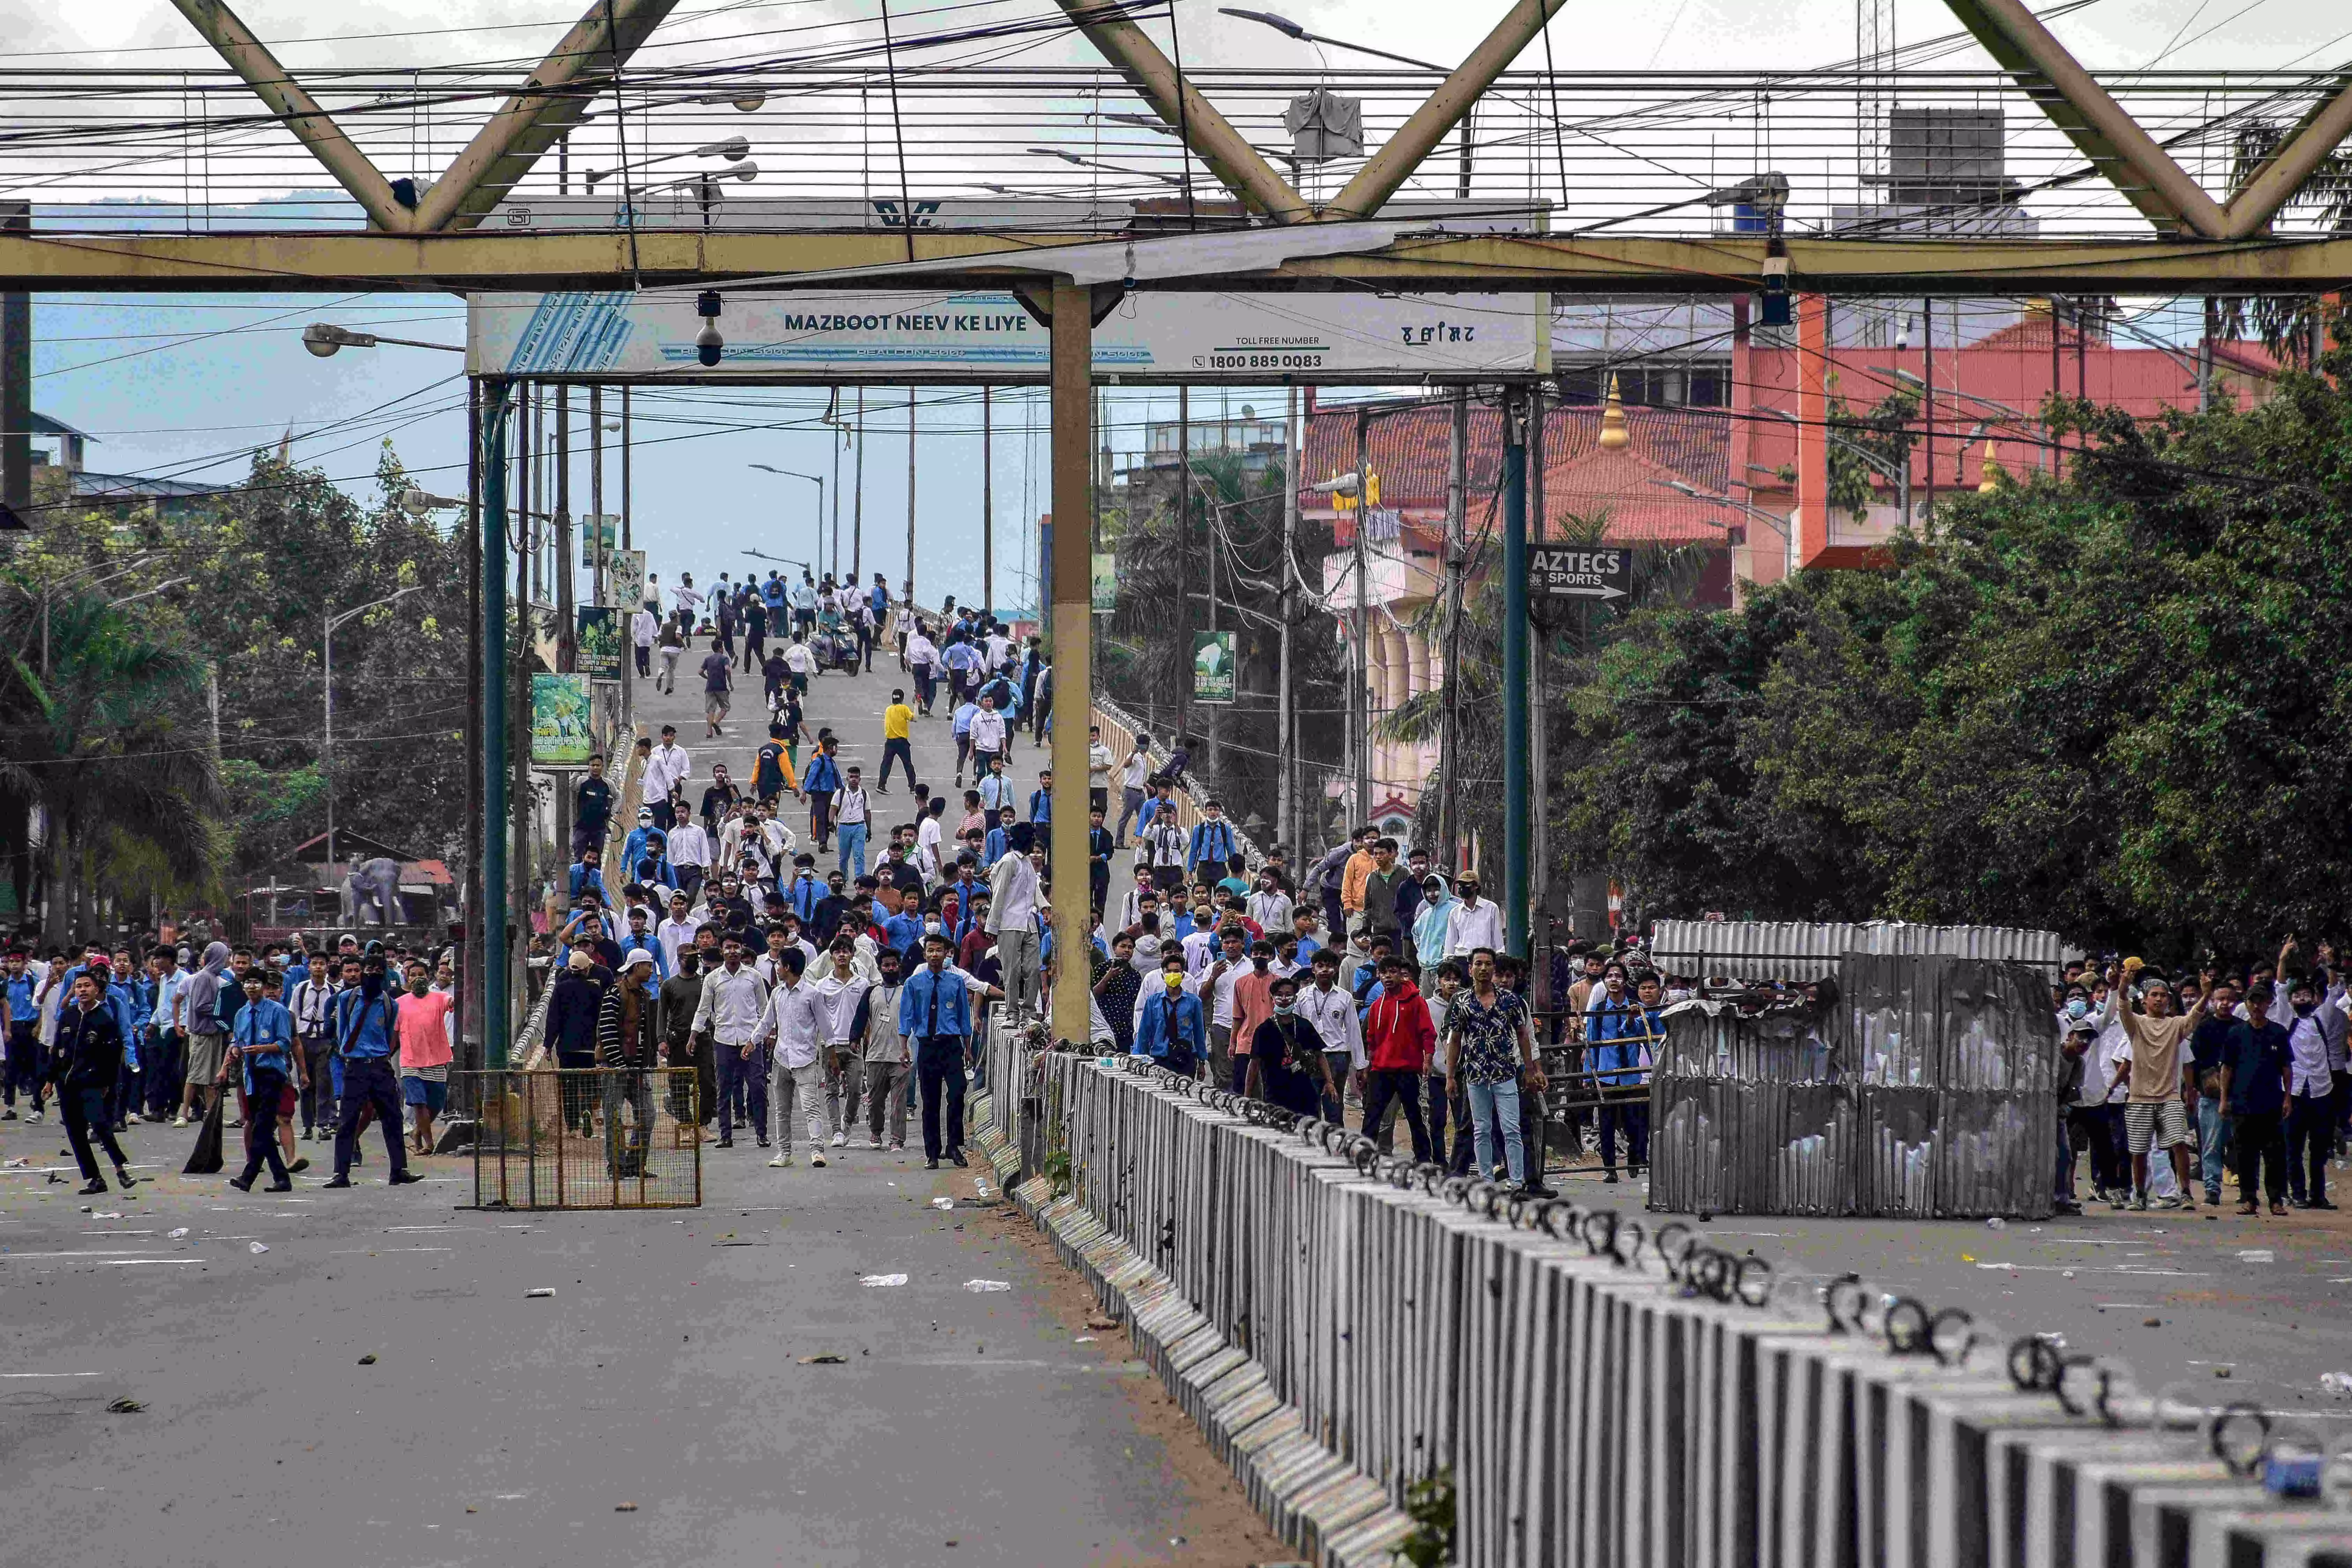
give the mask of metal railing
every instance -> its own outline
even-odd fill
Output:
[[[692,1068],[614,1069],[599,1068],[510,1070],[464,1074],[482,1108],[479,1133],[472,1147],[475,1207],[520,1210],[695,1207],[701,1204],[701,1133],[698,1124],[697,1076]]]

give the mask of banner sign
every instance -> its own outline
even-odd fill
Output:
[[[581,544],[581,568],[588,571],[596,565],[599,541],[608,557],[616,551],[619,520],[617,514],[584,513],[579,519]]]
[[[647,552],[623,549],[611,552],[607,565],[608,597],[613,605],[622,610],[626,616],[632,616],[648,597],[646,583]]]
[[[1193,700],[1207,703],[1231,703],[1235,700],[1237,686],[1236,633],[1230,631],[1205,631],[1194,633],[1193,676]]]
[[[834,382],[860,378],[1045,384],[1050,335],[1008,291],[727,294],[717,325],[726,342],[718,367],[698,364],[693,291],[639,294],[624,291],[474,294],[467,300],[468,373],[605,380]],[[1286,379],[1491,379],[1538,371],[1538,313],[1549,296],[1180,293],[1133,293],[1093,331],[1095,373],[1140,383],[1278,383]]]
[[[1118,599],[1117,558],[1115,552],[1093,552],[1092,559],[1091,596],[1092,610],[1097,614],[1108,614],[1116,611]]]
[[[1528,571],[1530,592],[1555,597],[1594,598],[1606,602],[1630,595],[1631,552],[1622,549],[1583,547],[1538,547],[1529,550]]]
[[[580,674],[534,673],[531,678],[531,763],[536,766],[584,767],[593,751],[590,677]]]
[[[612,606],[576,606],[577,625],[574,662],[576,670],[593,679],[619,680],[623,658],[622,626],[617,610]]]

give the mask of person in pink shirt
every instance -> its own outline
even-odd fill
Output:
[[[453,1057],[448,1026],[454,994],[430,989],[427,971],[421,962],[412,961],[405,969],[406,993],[398,1002],[395,1024],[404,1103],[412,1109],[414,1122],[412,1148],[420,1155],[433,1152],[432,1120],[446,1107],[448,1076]]]
[[[1270,971],[1276,950],[1272,942],[1261,937],[1250,945],[1251,968],[1239,978],[1233,990],[1231,1047],[1234,1093],[1244,1091],[1249,1056],[1260,1026],[1274,1017],[1272,986],[1276,975]]]

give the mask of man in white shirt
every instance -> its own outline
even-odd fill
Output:
[[[1255,889],[1247,898],[1246,906],[1249,916],[1270,938],[1288,931],[1292,924],[1293,900],[1282,890],[1271,873],[1261,871],[1257,877]]]
[[[973,763],[975,775],[986,777],[991,758],[1003,755],[1006,745],[1006,726],[1003,715],[997,711],[993,695],[982,695],[979,700],[978,709],[970,723],[969,735],[973,753]]]
[[[855,940],[848,935],[836,935],[830,946],[825,972],[814,984],[824,1025],[824,1081],[829,1116],[833,1121],[832,1146],[840,1148],[847,1143],[847,1130],[858,1121],[864,1076],[863,1058],[864,1036],[859,1029],[859,1005],[872,987],[872,980],[857,972]]]
[[[659,621],[653,612],[641,605],[632,617],[631,624],[636,674],[641,679],[651,676],[651,655],[659,635]]]
[[[1448,914],[1445,956],[1465,959],[1477,947],[1486,947],[1499,952],[1506,950],[1499,906],[1480,898],[1480,880],[1475,871],[1465,870],[1456,880],[1460,902]]]
[[[1150,736],[1139,733],[1129,756],[1119,768],[1119,781],[1122,793],[1121,805],[1114,828],[1115,847],[1125,847],[1128,825],[1141,810],[1146,796],[1146,781],[1150,774]]]
[[[745,962],[741,941],[730,935],[722,942],[722,963],[707,973],[691,1032],[712,1038],[718,1079],[719,1133],[716,1147],[731,1148],[736,1109],[740,1103],[761,1147],[767,1146],[768,1066],[761,1049],[766,1034],[767,984]]]
[[[677,973],[677,957],[680,951],[693,945],[696,931],[706,922],[690,912],[690,901],[686,892],[679,890],[669,894],[667,916],[656,928],[655,938],[663,956],[665,974]]]
[[[832,823],[837,837],[838,866],[853,882],[866,874],[866,849],[869,822],[869,795],[862,784],[861,769],[853,764],[845,770],[844,784],[833,802]]]
[[[1099,726],[1091,726],[1089,731],[1087,777],[1090,810],[1108,812],[1108,796],[1112,761],[1110,750],[1103,741]]]
[[[1350,1069],[1360,1073],[1366,1062],[1360,1023],[1351,994],[1339,984],[1339,966],[1338,951],[1327,947],[1317,951],[1311,963],[1312,983],[1300,986],[1295,1005],[1299,1016],[1314,1028],[1322,1041],[1333,1092],[1326,1095],[1323,1111],[1326,1120],[1339,1121]]]
[[[689,814],[682,817],[669,834],[667,842],[668,857],[677,876],[679,888],[691,899],[698,893],[708,872],[711,849],[709,837],[698,819]]]
[[[927,805],[916,829],[918,868],[922,872],[928,887],[935,887],[945,879],[947,872],[943,858],[942,831],[940,823],[945,808],[944,797],[935,796]]]
[[[812,1148],[811,1163],[821,1168],[827,1163],[824,1152],[833,1131],[824,1084],[823,1055],[829,1024],[816,987],[803,982],[804,957],[799,947],[786,947],[777,960],[778,984],[771,995],[762,1030],[773,1043],[773,1099],[776,1110],[777,1154],[768,1163],[776,1169],[792,1165],[792,1121],[796,1100],[806,1118]]]
[[[1036,917],[1038,907],[1038,877],[1028,857],[1034,832],[1030,823],[1015,823],[1009,835],[1010,847],[990,871],[991,905],[986,930],[996,938],[1003,986],[1012,1007],[1035,1012],[1041,995],[1041,958]]]
[[[669,795],[690,776],[691,764],[690,754],[677,743],[676,725],[663,725],[660,744],[655,747],[646,761],[642,784],[643,800],[655,813],[656,825],[667,833],[676,828],[676,817],[669,805]]]

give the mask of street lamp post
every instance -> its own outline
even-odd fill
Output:
[[[821,477],[782,469],[761,462],[749,465],[753,468],[781,477],[796,478],[817,485],[817,498],[812,550],[812,562],[823,560],[825,480]],[[834,564],[837,571],[837,558]]]
[[[356,331],[326,322],[313,322],[303,328],[302,338],[305,348],[316,357],[330,358],[342,348],[373,348],[381,345],[395,345],[461,353],[467,352],[462,345],[448,344]]]
[[[392,595],[337,614],[329,613],[322,616],[322,654],[324,716],[322,753],[325,777],[327,859],[335,860],[334,816],[334,772],[333,762],[331,636],[337,627],[368,610],[389,604],[427,585],[418,583]]]

